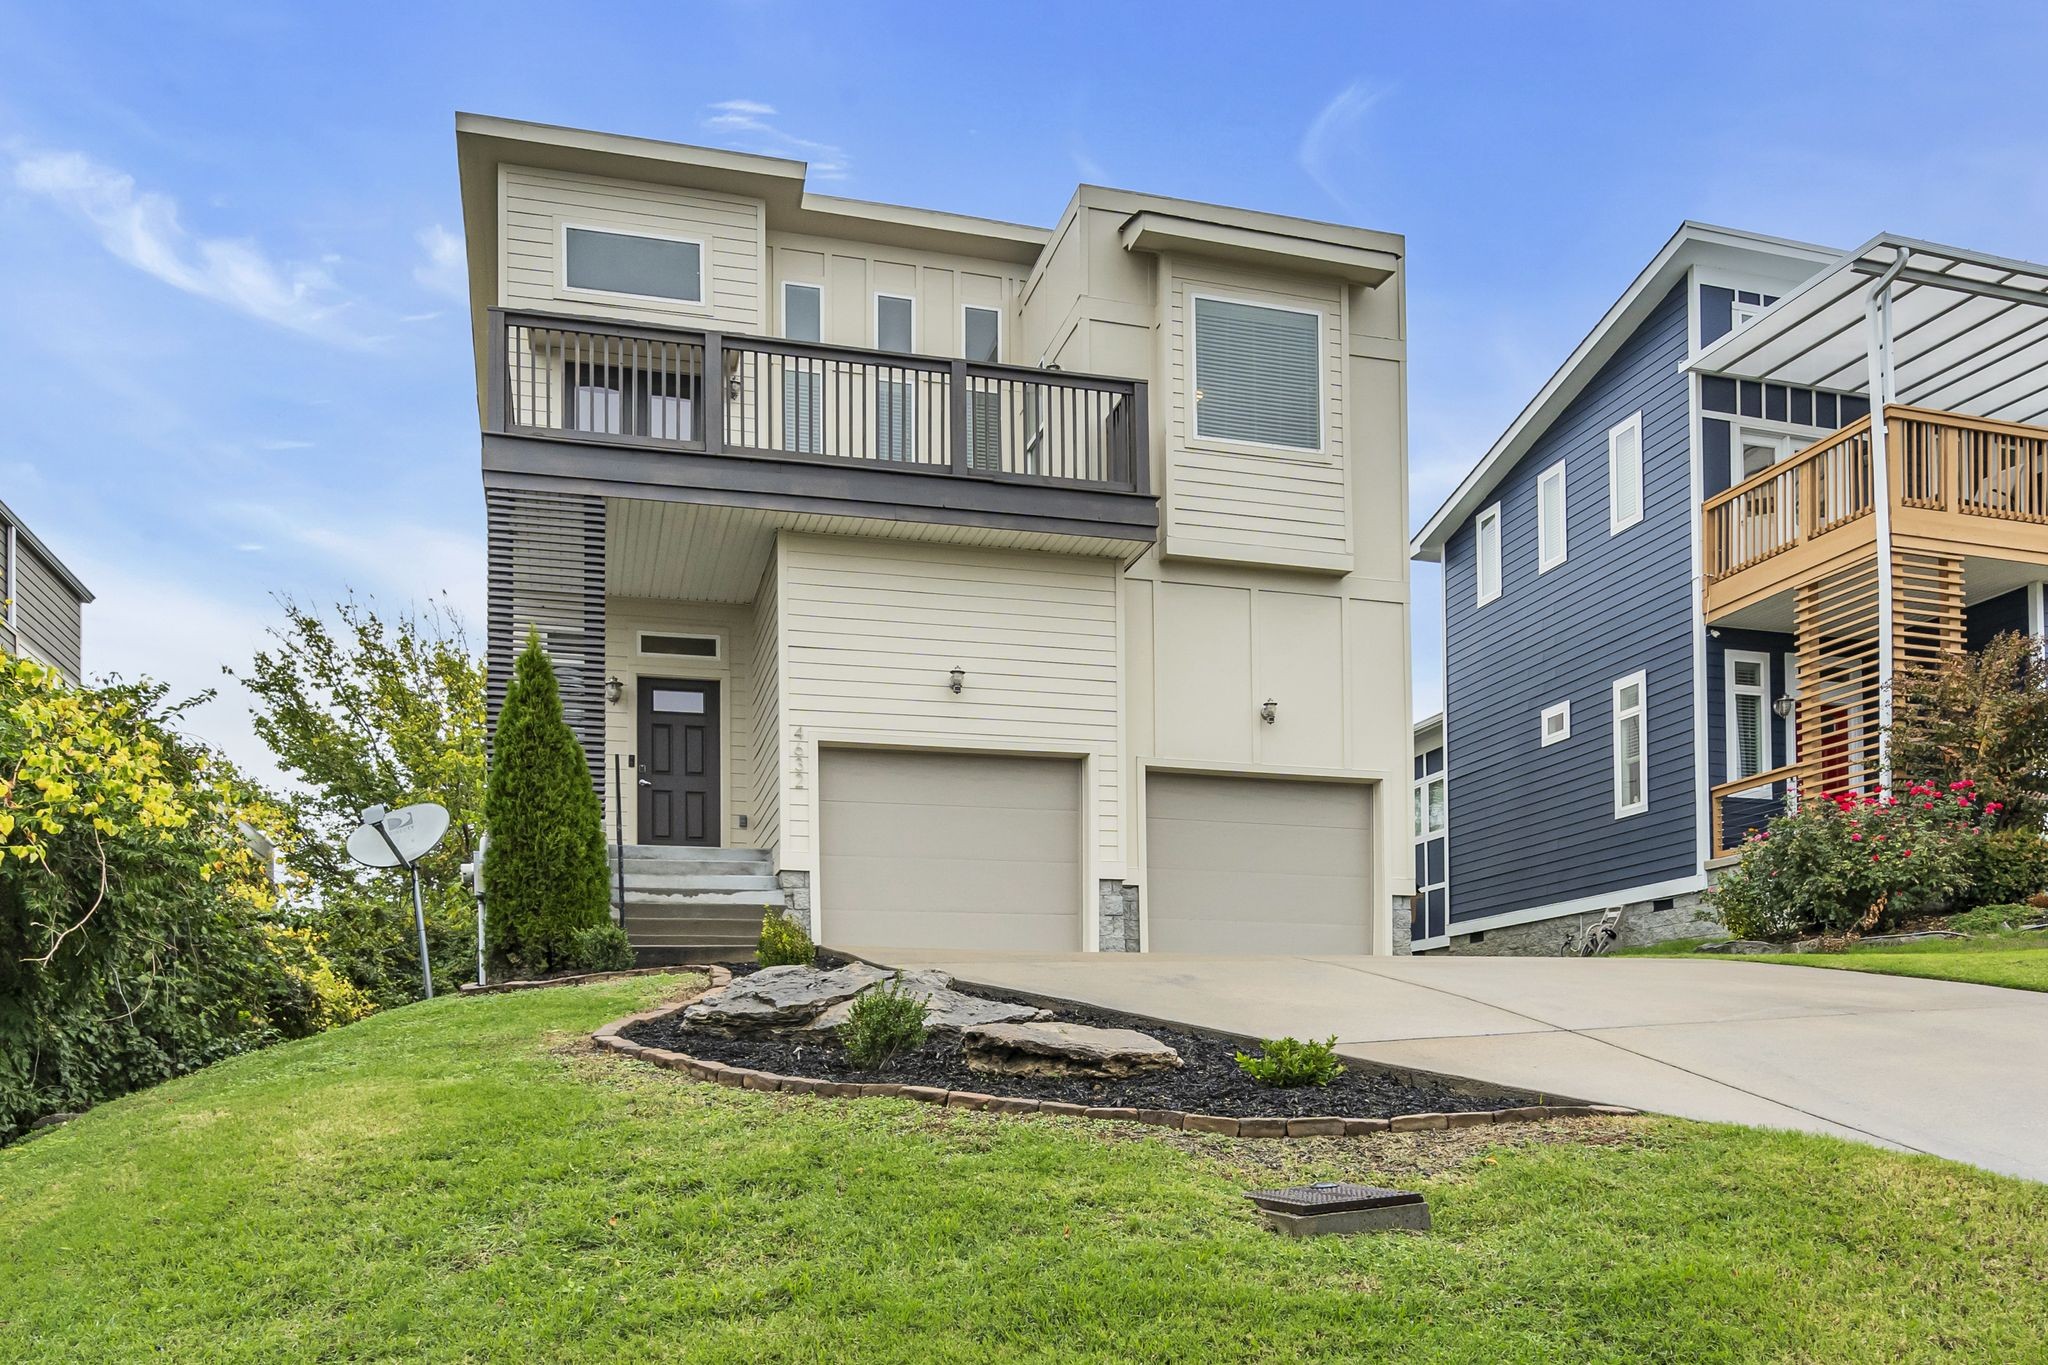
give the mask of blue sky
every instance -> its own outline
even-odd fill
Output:
[[[1420,523],[1684,217],[1847,246],[1887,228],[2033,259],[2048,257],[2048,130],[2037,105],[2048,11],[2025,5],[1178,5],[1060,4],[396,4],[0,3],[0,492],[100,595],[87,620],[89,670],[152,673],[186,690],[217,684],[219,664],[247,660],[282,593],[321,603],[350,588],[396,604],[445,592],[481,636],[482,514],[459,252],[452,118],[461,109],[793,156],[831,193],[1049,224],[1079,179],[1402,231],[1410,243],[1411,522]],[[1415,575],[1417,710],[1437,696],[1437,581],[1424,567]],[[198,720],[202,731],[267,770],[232,691]]]

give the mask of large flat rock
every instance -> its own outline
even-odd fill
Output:
[[[1120,1077],[1144,1071],[1180,1068],[1183,1064],[1176,1050],[1136,1030],[1099,1028],[1064,1022],[1035,1021],[978,1025],[962,1031],[967,1065],[977,1070],[1006,1075],[1090,1075]]]
[[[736,979],[723,990],[708,995],[685,1008],[684,1017],[687,1022],[733,1028],[785,1028],[807,1023],[821,1012],[890,977],[894,973],[862,963],[854,963],[828,971],[798,965],[769,967]],[[927,973],[932,977],[950,986],[950,978],[941,973]]]
[[[1047,1017],[1047,1011],[1036,1007],[989,1000],[950,988],[951,978],[940,972],[904,972],[897,989],[927,1003],[926,1029],[936,1032],[962,1032],[980,1025],[1037,1020]],[[854,1002],[850,999],[830,1006],[805,1025],[811,1030],[835,1030],[847,1021]]]

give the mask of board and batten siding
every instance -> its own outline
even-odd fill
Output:
[[[969,306],[994,309],[1001,315],[999,361],[1036,364],[1036,356],[1018,356],[1017,297],[1022,288],[1023,268],[973,258],[816,237],[770,234],[769,250],[774,282],[767,332],[787,336],[783,291],[785,282],[821,288],[823,343],[874,349],[877,292],[912,298],[914,350],[919,354],[950,357],[963,355],[963,309]]]
[[[758,201],[700,190],[523,167],[506,167],[501,170],[502,234],[500,297],[505,306],[657,324],[710,325],[753,333],[765,331],[765,206]],[[704,302],[565,290],[561,257],[564,224],[689,239],[703,243]]]
[[[1697,512],[1691,488],[1686,300],[1682,284],[1671,291],[1507,475],[1494,494],[1502,509],[1502,592],[1484,607],[1475,606],[1474,518],[1459,527],[1445,546],[1446,713],[1452,932],[1473,921],[1697,874],[1691,539]],[[1612,683],[1640,669],[1647,674],[1648,810],[1615,818]],[[1644,518],[1618,534],[1610,534],[1606,433],[1639,409],[1643,415]],[[1567,465],[1568,558],[1545,574],[1538,574],[1537,482],[1560,459]],[[1571,702],[1571,737],[1547,748],[1540,744],[1540,713],[1561,700]]]
[[[1352,568],[1350,469],[1346,459],[1345,386],[1347,307],[1344,291],[1337,283],[1239,272],[1214,263],[1171,259],[1164,305],[1163,358],[1165,404],[1154,403],[1155,420],[1163,422],[1168,450],[1162,512],[1165,554],[1341,572]],[[1195,428],[1192,323],[1195,297],[1212,296],[1278,308],[1318,311],[1321,316],[1322,448],[1313,452],[1201,438]]]
[[[782,674],[780,726],[812,771],[783,773],[782,866],[814,865],[815,752],[820,744],[912,745],[964,750],[1068,753],[1090,756],[1094,790],[1088,794],[1101,864],[1121,868],[1118,682],[1117,567],[1114,561],[903,542],[784,534],[778,544]],[[966,675],[961,694],[949,691],[949,673],[957,665]]]
[[[11,586],[14,605],[16,642],[15,647],[56,668],[68,681],[75,683],[82,679],[82,604],[58,572],[23,538],[18,537],[16,573],[19,582]]]

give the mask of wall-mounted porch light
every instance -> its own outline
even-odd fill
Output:
[[[1275,724],[1277,713],[1277,702],[1269,697],[1260,708],[1260,717],[1267,724]]]
[[[955,694],[961,693],[965,677],[964,669],[956,665],[949,673],[949,687],[951,692]]]
[[[1796,698],[1789,695],[1780,695],[1773,700],[1772,705],[1773,712],[1781,719],[1787,719],[1791,717],[1796,707]]]
[[[608,703],[616,703],[621,700],[623,693],[623,684],[621,680],[615,677],[610,677],[605,684],[605,695]]]

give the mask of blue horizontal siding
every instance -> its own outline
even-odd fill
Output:
[[[1988,599],[1966,609],[1965,620],[1965,647],[1972,651],[1982,650],[1999,634],[2010,632],[2024,634],[2029,630],[2026,590],[2022,588]]]
[[[1503,593],[1484,607],[1475,607],[1474,524],[1469,519],[1451,535],[1445,551],[1447,760],[1451,774],[1449,846],[1453,929],[1458,923],[1697,873],[1693,679],[1694,637],[1690,547],[1696,511],[1691,485],[1685,290],[1674,288],[1505,477],[1495,494],[1502,508]],[[1611,683],[1638,670],[1646,671],[1650,802],[1644,814],[1614,817]],[[1609,533],[1606,432],[1640,408],[1644,423],[1645,517],[1616,536]],[[1548,573],[1537,572],[1537,479],[1562,459],[1566,464],[1568,558]],[[1571,737],[1549,748],[1539,745],[1540,712],[1563,699],[1572,705]]]

